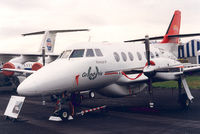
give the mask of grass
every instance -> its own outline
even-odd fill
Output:
[[[200,76],[188,76],[190,77],[186,77],[186,79],[188,84],[191,89],[200,89]],[[163,82],[157,82],[153,83],[153,87],[164,88],[178,88],[178,82],[176,81],[167,81]]]

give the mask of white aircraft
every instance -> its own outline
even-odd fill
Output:
[[[32,53],[34,52],[28,52],[24,53],[20,52],[0,52],[0,69],[5,68],[32,70],[37,70],[41,68],[43,66],[44,62],[47,63],[49,63],[55,60],[59,55],[59,54],[54,52],[55,41],[56,35],[57,33],[66,32],[89,31],[87,30],[89,29],[71,29],[67,30],[54,30],[35,32],[31,33],[21,34],[24,36],[42,34],[44,34],[44,36],[38,52]],[[6,71],[2,71],[0,74],[1,86],[6,86],[8,85],[11,86],[11,84],[16,91],[16,88],[19,84],[25,77],[21,77],[22,74],[17,73],[13,72]],[[41,53],[44,52],[46,53]],[[44,54],[44,58],[43,56]]]
[[[18,86],[17,91],[19,95],[26,96],[42,96],[56,94],[61,95],[64,101],[66,95],[70,95],[70,104],[67,108],[58,101],[59,107],[54,113],[64,119],[68,118],[69,115],[74,116],[76,112],[76,107],[80,105],[81,101],[81,97],[80,93],[83,91],[94,91],[109,97],[122,97],[139,93],[140,92],[147,88],[149,92],[149,103],[150,107],[154,107],[153,96],[152,82],[174,80],[179,82],[179,100],[183,107],[188,107],[193,98],[185,78],[187,74],[200,70],[200,66],[198,65],[180,63],[177,59],[176,54],[178,45],[179,37],[195,36],[200,35],[199,33],[195,34],[179,34],[181,16],[181,12],[176,10],[165,36],[154,37],[150,38],[147,35],[144,39],[124,41],[126,42],[145,41],[145,44],[123,43],[110,43],[106,42],[102,43],[94,43],[90,42],[77,44],[67,48],[59,57],[59,58],[37,71],[28,72],[33,73]],[[151,50],[149,47],[149,40],[163,39],[160,43],[151,45]],[[184,86],[185,94],[181,89],[181,84]]]

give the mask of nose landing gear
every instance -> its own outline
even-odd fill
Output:
[[[82,99],[82,98],[79,92],[74,92],[76,93],[72,93],[69,99],[65,97],[67,96],[66,93],[64,93],[60,96],[58,96],[56,106],[55,111],[53,115],[54,116],[50,116],[49,120],[55,121],[59,121],[72,120],[75,114],[75,110],[78,110],[79,105],[80,106]]]
[[[81,96],[80,92],[74,92],[73,94],[72,92],[69,98],[64,98],[67,96],[66,93],[63,93],[62,96],[58,96],[55,110],[56,109],[53,115],[49,117],[49,120],[54,121],[60,121],[73,120],[75,116],[82,115],[86,114],[86,113],[95,111],[105,109],[106,107],[107,106],[103,106],[90,109],[80,111],[80,105],[83,99],[82,94]]]

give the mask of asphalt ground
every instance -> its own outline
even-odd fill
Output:
[[[82,108],[85,109],[103,105],[107,105],[107,112],[94,112],[88,113],[83,116],[77,116],[74,120],[63,122],[54,122],[48,120],[49,116],[53,113],[55,104],[49,100],[49,96],[46,100],[46,104],[44,107],[42,104],[42,98],[38,97],[26,98],[25,102],[23,106],[18,120],[14,122],[5,119],[4,114],[7,105],[10,98],[11,94],[10,92],[0,92],[0,134],[69,134],[125,134],[129,133],[140,134],[148,134],[146,133],[155,134],[200,134],[200,90],[192,90],[192,93],[195,99],[191,106],[188,110],[182,110],[177,102],[178,91],[170,89],[154,89],[154,98],[155,108],[151,109],[148,108],[148,96],[147,92],[143,92],[136,96],[115,99],[103,97],[98,95],[95,99],[85,99],[82,104]]]

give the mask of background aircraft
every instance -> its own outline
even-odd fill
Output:
[[[191,93],[186,81],[185,76],[192,73],[200,70],[200,65],[184,64],[177,61],[175,50],[178,46],[179,37],[197,36],[200,33],[194,34],[179,34],[181,16],[181,12],[177,10],[175,12],[165,36],[153,37],[149,37],[147,36],[143,39],[125,41],[125,43],[110,43],[106,42],[100,43],[83,43],[71,46],[60,55],[58,59],[54,61],[37,71],[28,72],[33,73],[18,86],[17,91],[19,95],[28,96],[42,96],[55,94],[59,95],[58,100],[59,107],[55,111],[54,115],[59,116],[63,119],[67,119],[69,115],[73,116],[77,113],[76,108],[81,104],[81,97],[80,92],[91,90],[109,97],[122,97],[139,93],[146,89],[149,91],[149,106],[154,107],[153,98],[152,82],[174,80],[178,82],[179,86],[179,95],[178,95],[181,105],[185,108],[187,108],[194,98]],[[59,98],[66,102],[65,96],[70,95],[69,105],[63,106]],[[156,39],[163,39],[160,43],[151,45],[151,49],[150,50],[149,40],[154,40]],[[145,41],[145,44],[126,43],[129,42],[134,42],[136,41]],[[182,90],[181,86],[183,84],[184,92]],[[12,71],[12,68],[7,70]]]
[[[73,32],[88,31],[88,29],[70,29],[68,30],[54,30],[42,31],[30,33],[22,34],[23,36],[36,35],[40,34],[44,34],[44,36],[39,49],[38,52],[32,53],[34,52],[5,52],[1,51],[0,54],[0,69],[5,68],[32,70],[37,70],[41,68],[45,63],[49,63],[55,60],[59,55],[58,53],[54,53],[55,41],[57,32],[58,33],[69,32]],[[5,88],[5,86],[11,86],[15,91],[18,84],[26,78],[20,73],[11,72],[7,71],[1,71],[0,76],[0,86],[4,86],[2,87]]]

